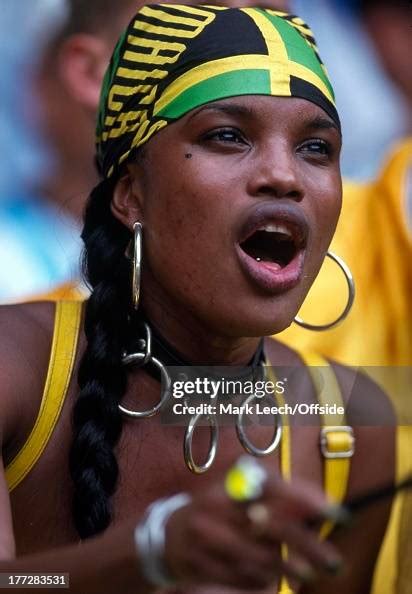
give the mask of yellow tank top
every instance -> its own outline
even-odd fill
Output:
[[[50,360],[44,391],[38,415],[33,428],[25,444],[5,469],[5,474],[10,493],[20,484],[34,466],[44,451],[59,419],[73,370],[81,322],[82,303],[78,301],[62,301],[56,303],[55,321]],[[321,434],[321,447],[324,458],[324,488],[327,495],[332,501],[339,503],[343,501],[346,493],[350,467],[350,459],[353,453],[353,441],[351,428],[347,427],[344,416],[324,416]],[[341,392],[333,370],[324,358],[314,354],[299,353],[312,376],[320,405],[331,404],[343,405]],[[281,445],[281,472],[285,480],[291,480],[291,458],[290,427],[284,423]],[[283,580],[278,594],[294,594],[287,582]],[[322,529],[321,536],[326,537],[333,525],[325,524]],[[321,378],[319,374],[320,366],[324,371]],[[283,553],[287,557],[287,551],[284,547]],[[312,373],[315,366],[318,373]]]

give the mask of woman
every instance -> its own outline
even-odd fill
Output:
[[[309,30],[300,19],[266,10],[161,5],[142,8],[121,38],[104,81],[98,130],[98,160],[103,180],[90,197],[83,234],[87,277],[94,291],[85,306],[83,332],[77,335],[79,309],[74,304],[53,306],[46,302],[2,309],[1,390],[3,457],[10,497],[3,477],[1,493],[3,572],[68,572],[72,592],[151,592],[174,585],[180,593],[245,590],[357,593],[369,591],[372,573],[389,512],[387,503],[368,508],[350,530],[333,533],[329,542],[318,542],[320,521],[340,519],[322,491],[323,466],[327,493],[339,500],[393,480],[393,437],[391,428],[361,427],[355,429],[356,453],[353,457],[352,428],[284,427],[280,454],[275,442],[264,466],[249,462],[228,471],[244,450],[231,425],[220,427],[217,455],[208,471],[200,466],[209,442],[209,432],[200,430],[193,453],[186,430],[185,457],[181,453],[185,427],[161,425],[158,414],[130,420],[130,411],[152,411],[162,393],[157,369],[164,364],[198,364],[260,367],[262,363],[300,369],[299,394],[288,394],[289,402],[317,403],[317,393],[299,355],[274,341],[261,339],[290,325],[322,263],[339,215],[341,190],[339,169],[340,129],[331,89]],[[325,394],[333,404],[341,391],[347,406],[347,423],[368,424],[372,408],[380,411],[373,422],[390,414],[384,396],[367,380],[335,367]],[[264,426],[248,436],[263,450],[267,436]],[[141,227],[143,231],[143,262],[140,266]]]

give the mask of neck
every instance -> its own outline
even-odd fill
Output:
[[[190,312],[181,312],[176,306],[167,306],[158,300],[154,294],[143,300],[142,308],[144,315],[153,326],[155,330],[179,355],[184,361],[200,365],[246,365],[250,362],[258,347],[261,337],[232,337],[222,335],[205,326]]]

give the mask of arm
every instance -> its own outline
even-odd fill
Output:
[[[10,459],[24,441],[31,429],[39,407],[45,377],[47,370],[53,328],[54,304],[31,304],[22,306],[0,307],[0,434],[2,450],[5,459]],[[2,463],[0,469],[0,572],[67,572],[71,574],[71,592],[88,593],[101,592],[103,583],[106,593],[136,592],[137,587],[142,594],[153,591],[143,580],[139,573],[133,537],[136,518],[131,520],[129,524],[108,530],[105,534],[82,544],[52,550],[36,555],[15,558],[15,545],[12,524],[11,506]]]
[[[102,594],[103,584],[105,594],[117,594],[121,592],[125,594],[135,594],[137,590],[142,594],[153,592],[154,588],[145,583],[144,579],[139,570],[133,537],[135,521],[109,530],[103,535],[77,545],[56,549],[43,553],[0,562],[0,572],[23,573],[37,572],[48,573],[59,572],[70,573],[70,592],[78,594]],[[23,588],[18,591],[23,593],[27,590]],[[43,592],[50,592],[48,588]]]

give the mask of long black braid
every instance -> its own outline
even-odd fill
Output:
[[[115,181],[108,180],[96,187],[90,196],[85,215],[85,222],[82,236],[85,246],[83,266],[85,276],[93,291],[86,305],[85,320],[85,332],[87,339],[87,346],[80,364],[78,378],[80,392],[73,413],[73,440],[69,457],[70,471],[74,484],[74,522],[81,538],[87,538],[104,530],[111,521],[111,497],[115,491],[118,477],[118,466],[114,450],[122,431],[122,420],[118,405],[126,389],[126,372],[120,361],[125,344],[131,303],[130,294],[130,263],[125,254],[131,238],[130,231],[111,214],[110,205]]]

